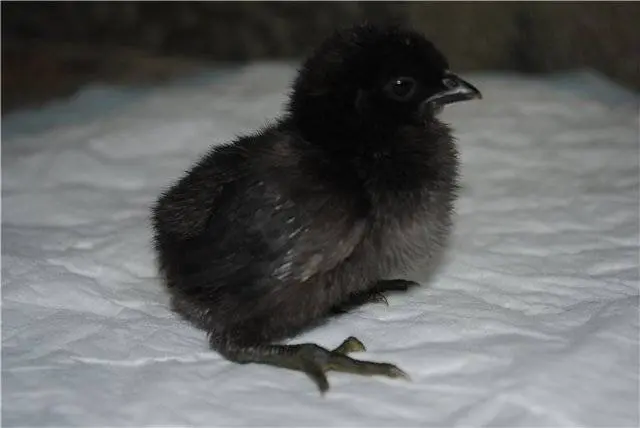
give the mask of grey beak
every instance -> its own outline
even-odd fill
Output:
[[[475,99],[482,99],[482,94],[475,86],[452,73],[448,72],[442,80],[442,84],[443,90],[433,95],[425,100],[424,104],[430,104],[435,107],[441,107],[448,104]]]

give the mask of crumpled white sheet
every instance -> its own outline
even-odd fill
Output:
[[[614,94],[606,82],[590,74],[539,80],[502,75],[467,76],[484,92],[484,100],[451,106],[443,117],[456,128],[462,157],[463,184],[454,238],[446,264],[422,289],[389,297],[389,306],[370,304],[294,339],[335,346],[348,335],[357,335],[369,348],[357,357],[396,363],[412,376],[413,382],[330,373],[331,389],[324,399],[305,375],[258,365],[237,366],[208,351],[204,333],[179,320],[168,309],[166,296],[155,273],[147,211],[154,198],[210,146],[266,123],[279,112],[295,68],[288,64],[264,63],[155,89],[132,90],[90,87],[74,101],[8,116],[3,120],[2,181],[2,426],[148,426],[152,425],[249,426],[638,426],[638,246],[639,228],[638,103],[635,95],[606,99],[596,94]]]

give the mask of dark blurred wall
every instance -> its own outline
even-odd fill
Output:
[[[56,86],[75,87],[81,82],[112,77],[148,79],[177,73],[196,59],[223,60],[240,60],[298,58],[335,28],[366,19],[375,22],[392,22],[411,25],[427,34],[441,47],[456,70],[513,70],[525,72],[545,72],[588,67],[599,70],[613,79],[632,88],[640,89],[639,59],[640,45],[638,26],[640,19],[640,6],[633,2],[407,2],[49,2],[2,2],[3,75],[3,109],[27,97],[30,90],[35,96]],[[40,82],[28,82],[37,75]]]
[[[400,21],[405,21],[406,11],[391,3],[311,2],[186,2],[109,2],[3,3],[3,37],[36,38],[52,41],[76,42],[96,46],[123,46],[136,47],[160,54],[198,55],[216,59],[239,60],[298,56],[335,26],[348,25],[364,17],[387,20],[395,14],[401,14]]]

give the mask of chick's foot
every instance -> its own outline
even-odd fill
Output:
[[[356,337],[348,337],[339,346],[332,350],[327,349],[315,344],[309,343],[293,345],[271,345],[259,347],[243,348],[237,350],[234,360],[241,363],[251,363],[265,364],[303,372],[311,378],[323,395],[329,388],[326,372],[332,371],[367,376],[384,376],[392,378],[403,378],[409,380],[409,376],[402,370],[393,364],[365,361],[354,359],[348,356],[349,353],[365,351],[365,346]]]

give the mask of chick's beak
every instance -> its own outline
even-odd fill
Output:
[[[441,107],[448,104],[475,99],[482,99],[482,94],[475,86],[452,73],[448,72],[442,79],[442,90],[426,99],[423,103],[436,107]]]

